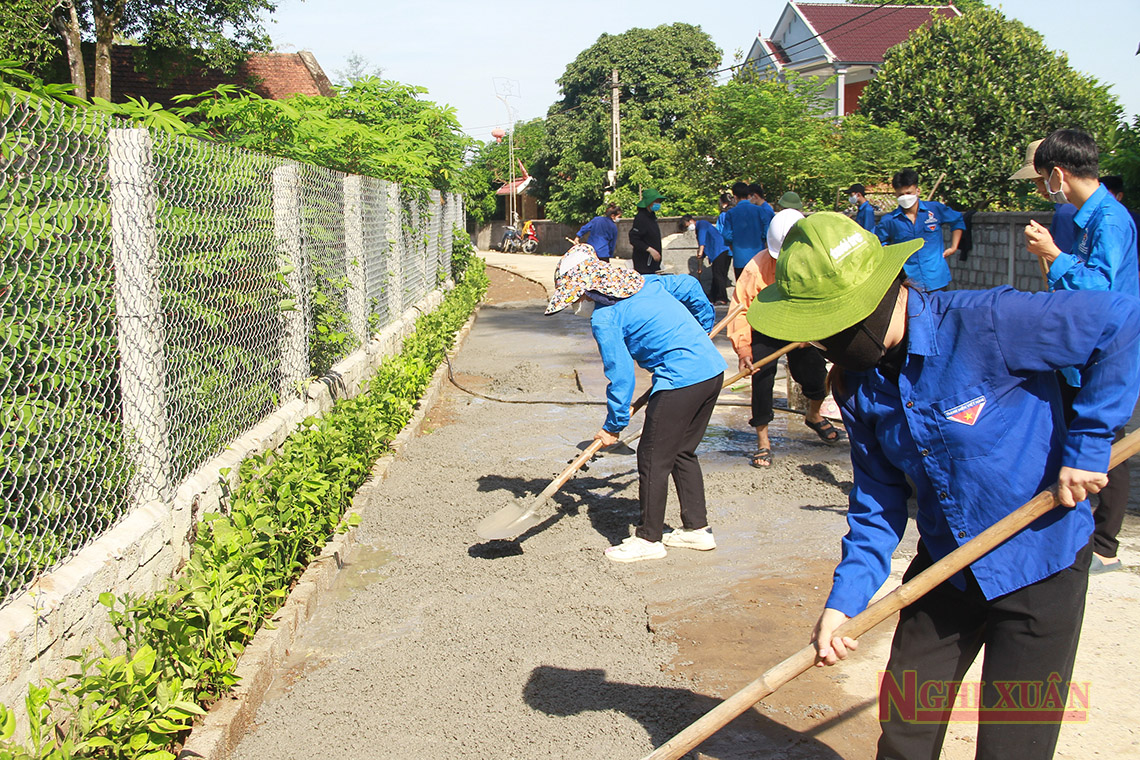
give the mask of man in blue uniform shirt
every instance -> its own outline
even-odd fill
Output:
[[[1077,209],[1073,221],[1076,238],[1070,251],[1061,250],[1049,231],[1032,221],[1025,229],[1028,250],[1048,265],[1048,282],[1051,290],[1109,290],[1140,297],[1140,274],[1136,257],[1137,231],[1129,213],[1099,181],[1098,151],[1094,138],[1080,130],[1062,129],[1054,132],[1038,146],[1033,160],[1041,182],[1054,203],[1072,203]],[[1108,485],[1102,492],[1094,514],[1095,523],[1091,573],[1123,569],[1117,556],[1117,534],[1122,524],[1130,488],[1129,468],[1126,461],[1110,472]],[[1078,367],[1063,368],[1062,393],[1070,403],[1083,381]]]
[[[756,254],[766,248],[766,235],[768,222],[773,214],[770,207],[766,204],[768,213],[754,203],[748,201],[752,188],[745,182],[736,182],[731,189],[737,201],[735,205],[725,210],[722,234],[724,241],[730,246],[735,274],[738,278],[743,269]]]
[[[864,185],[857,183],[845,190],[849,196],[849,202],[857,208],[855,220],[863,229],[873,232],[876,225],[876,220],[874,208],[865,197],[866,189]]]
[[[875,233],[883,244],[897,244],[920,239],[923,246],[906,261],[904,269],[909,279],[928,292],[945,288],[951,280],[950,269],[945,259],[957,252],[965,226],[962,214],[936,201],[922,201],[919,197],[919,176],[914,170],[908,169],[896,173],[891,180],[899,206],[895,210],[883,216],[875,229]],[[942,229],[945,225],[952,229],[950,248],[944,248]]]

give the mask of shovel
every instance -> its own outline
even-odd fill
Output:
[[[541,515],[550,498],[587,462],[602,448],[601,440],[594,440],[577,458],[535,498],[528,500],[519,498],[481,521],[476,528],[477,535],[484,540],[506,539],[519,534],[540,523],[546,518]],[[791,343],[754,364],[751,371],[743,370],[723,382],[722,389],[755,372],[789,352],[804,345],[800,343]],[[649,400],[650,391],[648,390],[631,406],[631,415],[641,409]],[[641,436],[641,431],[618,441],[616,446],[627,445]]]
[[[913,603],[956,573],[986,554],[1060,504],[1055,487],[1042,492],[965,544],[961,546],[836,629],[834,636],[857,638],[903,608]],[[757,702],[808,670],[816,663],[816,649],[814,644],[810,644],[771,668],[647,756],[642,760],[677,760]],[[1113,446],[1109,470],[1140,451],[1140,429],[1127,436]]]

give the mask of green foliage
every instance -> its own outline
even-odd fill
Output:
[[[1107,150],[1100,155],[1102,174],[1121,176],[1125,186],[1125,203],[1134,211],[1140,210],[1140,115],[1136,115],[1133,125],[1120,124],[1109,141]]]
[[[464,277],[468,268],[473,260],[477,258],[476,249],[465,229],[457,226],[453,230],[453,238],[451,256],[451,277],[458,282]]]
[[[928,187],[943,172],[947,173],[939,192],[956,208],[1024,207],[1032,194],[1031,184],[1006,179],[1021,163],[1027,143],[1061,127],[1080,127],[1092,132],[1104,146],[1118,120],[1120,107],[1104,85],[1070,68],[1065,56],[1047,49],[1040,34],[992,9],[981,8],[951,20],[940,20],[913,33],[909,39],[889,50],[883,68],[862,93],[860,109],[873,123],[883,126],[896,124],[918,141],[919,169]]]
[[[279,606],[298,576],[333,533],[360,518],[341,518],[374,461],[406,423],[459,328],[481,299],[488,283],[481,259],[469,257],[464,278],[435,312],[421,316],[399,355],[386,359],[364,393],[337,403],[328,416],[307,419],[279,451],[249,458],[241,464],[239,484],[229,497],[228,514],[205,514],[184,573],[163,591],[148,597],[101,595],[125,655],[87,653],[75,659],[78,671],[69,679],[29,688],[30,739],[23,746],[13,743],[14,719],[10,712],[0,707],[0,758],[15,760],[85,758],[113,760],[173,760],[171,750],[184,737],[192,719],[236,684],[236,660],[258,628]]]
[[[120,515],[130,471],[124,460],[116,367],[117,352],[108,211],[104,181],[105,158],[95,148],[80,163],[63,152],[43,151],[45,145],[90,144],[93,125],[56,115],[41,104],[65,93],[16,70],[6,61],[0,63],[5,78],[30,86],[28,93],[6,84],[0,94],[0,124],[15,125],[0,133],[0,153],[6,158],[0,172],[0,238],[4,240],[0,272],[0,387],[6,389],[0,407],[5,422],[0,448],[0,502],[6,505],[0,530],[0,552],[6,594],[28,583],[37,573],[67,556],[73,548],[100,534]]]
[[[184,120],[197,126],[205,136],[243,147],[356,174],[373,176],[413,186],[449,189],[452,177],[459,172],[469,139],[463,136],[453,109],[421,99],[426,89],[396,82],[369,78],[357,80],[333,97],[296,95],[285,101],[270,100],[226,84],[204,93],[174,98],[187,105],[175,111]]]
[[[549,109],[542,155],[532,173],[536,178],[536,194],[545,204],[549,218],[566,223],[588,219],[602,206],[605,172],[611,167],[611,128],[610,83],[612,69],[619,70],[623,151],[623,169],[617,183],[626,190],[617,200],[632,198],[638,193],[637,183],[663,188],[668,177],[665,145],[682,137],[681,121],[691,110],[695,98],[714,86],[713,71],[721,59],[721,52],[699,26],[679,23],[648,29],[632,29],[617,35],[604,34],[570,63],[558,81],[563,97]]]
[[[806,202],[830,208],[839,186],[880,177],[892,167],[912,161],[916,146],[913,140],[894,127],[878,128],[857,115],[840,120],[826,118],[832,107],[823,95],[828,83],[814,79],[794,79],[788,82],[750,77],[738,78],[705,94],[687,123],[687,134],[678,158],[679,174],[692,187],[705,189],[699,200],[684,208],[713,214],[713,188],[725,188],[742,179],[761,182],[773,200],[788,189],[799,193]]]
[[[28,71],[37,74],[44,74],[49,70],[51,61],[59,52],[59,38],[50,23],[52,8],[58,4],[58,0],[5,0],[0,5],[0,51],[4,51],[4,55],[26,62]]]
[[[491,141],[478,147],[470,163],[462,171],[459,186],[452,189],[464,193],[467,213],[479,223],[489,218],[496,212],[495,190],[508,182],[511,174],[509,157],[510,147],[505,137],[502,143]],[[543,119],[537,118],[527,122],[515,124],[512,139],[516,163],[514,169],[515,177],[521,176],[519,163],[530,173],[535,172],[543,151],[547,125]]]

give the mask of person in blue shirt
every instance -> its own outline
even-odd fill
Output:
[[[919,176],[914,170],[908,169],[896,173],[891,180],[899,206],[893,211],[883,215],[875,229],[875,233],[883,244],[896,244],[914,240],[922,240],[922,246],[906,263],[904,268],[911,281],[929,292],[945,288],[951,281],[950,269],[945,259],[957,252],[965,226],[962,214],[938,202],[919,200]],[[952,229],[950,248],[944,248],[942,229],[945,225]]]
[[[878,758],[938,758],[949,710],[924,721],[906,717],[893,697],[909,683],[934,683],[946,696],[985,645],[976,757],[1052,758],[1062,714],[1002,721],[1003,685],[1058,681],[1059,693],[1067,696],[1082,620],[1091,552],[1092,517],[1086,498],[1104,486],[1113,433],[1132,414],[1140,378],[1140,299],[1117,292],[1025,293],[1006,287],[985,291],[925,292],[899,275],[920,239],[886,247],[844,215],[822,212],[798,223],[784,240],[773,283],[759,294],[748,314],[749,323],[781,340],[814,342],[835,366],[831,383],[849,436],[853,474],[842,554],[826,604],[813,632],[818,665],[833,665],[858,643],[833,633],[844,621],[862,611],[890,573],[891,557],[908,524],[908,498],[916,498],[919,547],[905,578],[910,579],[1056,482],[1060,505],[901,611],[880,693],[881,729]],[[1074,423],[1066,427],[1055,369],[1068,365],[1081,367],[1085,382],[1076,394]]]
[[[767,210],[749,201],[749,197],[755,187],[743,182],[736,182],[731,189],[736,201],[735,205],[725,210],[722,234],[724,241],[730,246],[735,274],[738,278],[743,269],[754,256],[767,247],[766,238],[768,223],[774,214],[769,206],[765,203]]]
[[[616,248],[618,229],[616,223],[621,216],[621,208],[615,204],[610,203],[607,208],[604,215],[596,216],[579,229],[573,242],[577,246],[583,237],[593,247],[599,259],[605,261],[610,259]]]
[[[857,208],[855,220],[860,226],[869,231],[874,231],[876,225],[875,208],[867,199],[865,186],[859,183],[855,183],[846,190],[849,196],[848,201]]]
[[[1140,273],[1136,256],[1137,232],[1130,214],[1099,181],[1098,150],[1093,136],[1079,130],[1064,129],[1055,131],[1038,146],[1033,160],[1040,182],[1055,203],[1072,203],[1077,210],[1072,223],[1077,236],[1069,251],[1060,248],[1047,230],[1035,221],[1025,228],[1028,249],[1048,266],[1048,281],[1050,290],[1110,290],[1140,297]],[[1117,535],[1123,522],[1130,490],[1130,472],[1126,461],[1111,471],[1107,488],[1102,491],[1094,515],[1096,526],[1094,533],[1092,573],[1124,569],[1117,555],[1118,546]],[[1083,381],[1078,367],[1063,368],[1062,391],[1067,402],[1072,400]]]
[[[715,305],[723,305],[727,303],[727,288],[729,268],[733,265],[730,246],[729,250],[730,255],[719,257],[713,264],[713,283],[724,282],[724,300],[710,298]],[[727,216],[727,211],[735,205],[736,199],[730,191],[720,194],[718,201],[720,209],[715,227],[723,238]],[[714,285],[713,294],[715,296],[721,293]]]
[[[718,259],[729,251],[719,230],[710,222],[703,220],[697,220],[691,215],[685,214],[678,223],[680,231],[694,231],[698,246],[698,263],[702,258],[707,259],[712,269],[712,276],[709,299],[714,305],[726,303],[728,299],[727,288],[727,269],[718,266]]]
[[[621,431],[629,424],[635,380],[635,365],[652,372],[653,380],[637,455],[641,519],[633,535],[604,552],[609,559],[622,563],[666,557],[666,546],[710,551],[717,545],[707,521],[703,476],[695,451],[703,437],[722,386],[726,363],[707,335],[713,326],[715,312],[695,278],[687,275],[644,275],[600,261],[588,245],[578,245],[562,257],[556,271],[554,292],[545,313],[552,314],[574,303],[590,312],[591,326],[608,380],[606,420],[594,437],[607,446],[615,444]],[[676,486],[683,527],[663,533],[669,477]]]
[[[1126,204],[1124,197],[1124,182],[1122,177],[1118,175],[1108,175],[1100,177],[1100,182],[1108,191],[1128,212],[1133,221],[1134,227],[1140,231],[1140,214]],[[1137,255],[1140,259],[1140,237],[1138,237]],[[1066,249],[1058,243],[1058,247],[1065,251]],[[1054,239],[1056,243],[1056,237],[1054,234]]]

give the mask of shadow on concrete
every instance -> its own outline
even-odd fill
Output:
[[[474,558],[492,559],[523,554],[521,544],[529,538],[540,533],[564,518],[579,515],[584,505],[591,526],[614,545],[629,535],[630,524],[639,520],[640,510],[636,496],[636,478],[622,482],[621,478],[628,478],[628,473],[616,473],[601,477],[583,475],[589,466],[587,462],[572,480],[549,498],[553,503],[539,508],[550,512],[549,516],[514,539],[490,541],[469,546],[468,554]],[[550,484],[549,480],[514,478],[495,475],[479,476],[477,490],[481,492],[505,491],[517,499],[532,499]],[[633,488],[634,497],[617,496]],[[597,496],[597,492],[606,492],[604,497]]]
[[[533,670],[522,692],[527,705],[548,715],[562,717],[588,712],[617,711],[642,724],[655,747],[659,747],[691,723],[719,704],[722,700],[681,688],[647,686],[609,681],[603,669],[575,670],[543,665]],[[735,719],[699,746],[700,752],[722,760],[740,760],[759,758],[782,758],[788,760],[837,760],[842,756],[807,733],[799,733],[769,719],[753,709]]]
[[[798,467],[804,475],[830,486],[837,487],[845,493],[849,493],[855,484],[850,480],[840,480],[836,478],[834,473],[829,465],[825,463],[810,463],[808,464],[802,464]]]

